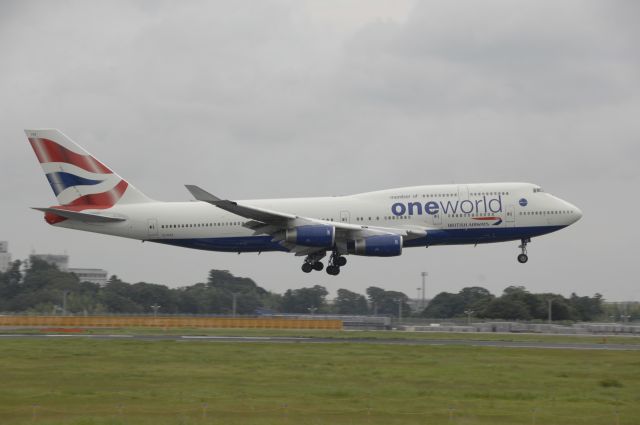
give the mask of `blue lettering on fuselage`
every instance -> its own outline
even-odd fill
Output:
[[[478,213],[499,213],[503,211],[502,206],[502,199],[500,194],[497,197],[488,199],[485,195],[482,198],[473,200],[439,201],[429,201],[423,204],[419,202],[410,202],[407,204],[400,202],[394,203],[391,207],[391,212],[396,216],[401,216],[406,214],[411,215],[423,215],[421,214],[433,215],[437,214],[441,211],[446,214],[465,213],[463,214]]]

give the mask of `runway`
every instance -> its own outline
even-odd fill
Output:
[[[552,342],[526,341],[507,341],[438,339],[401,339],[329,338],[301,337],[218,336],[149,335],[134,335],[124,334],[102,335],[70,334],[0,334],[0,339],[78,339],[156,341],[174,341],[186,343],[268,343],[291,344],[350,344],[389,345],[436,346],[461,346],[484,347],[521,348],[551,349],[596,350],[640,351],[640,344],[611,344]]]

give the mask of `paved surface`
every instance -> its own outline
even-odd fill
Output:
[[[451,346],[497,347],[520,348],[557,349],[604,350],[617,350],[640,351],[640,344],[606,344],[555,342],[513,341],[446,340],[422,339],[374,339],[352,338],[314,338],[296,337],[220,336],[191,336],[169,335],[97,335],[75,334],[0,334],[0,339],[60,339],[79,338],[105,340],[128,340],[151,341],[163,341],[170,340],[184,342],[207,342],[214,343],[218,342],[233,343],[305,343],[328,344],[346,343],[396,345]]]

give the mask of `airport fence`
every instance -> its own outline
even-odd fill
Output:
[[[632,323],[590,323],[586,322],[576,323],[556,323],[493,321],[441,321],[435,320],[398,322],[397,320],[391,324],[396,329],[415,332],[488,332],[511,333],[535,333],[577,335],[640,335],[640,325]]]
[[[261,317],[207,317],[163,316],[65,316],[13,315],[0,316],[0,326],[10,327],[14,326],[37,327],[47,326],[66,327],[144,327],[167,328],[232,328],[255,329],[303,329],[340,330],[344,327],[342,320],[313,318]]]

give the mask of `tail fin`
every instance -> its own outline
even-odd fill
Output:
[[[151,202],[151,199],[135,188],[57,129],[41,129],[39,130],[24,130],[60,205],[73,209],[105,209],[110,208],[116,204],[125,204]]]

